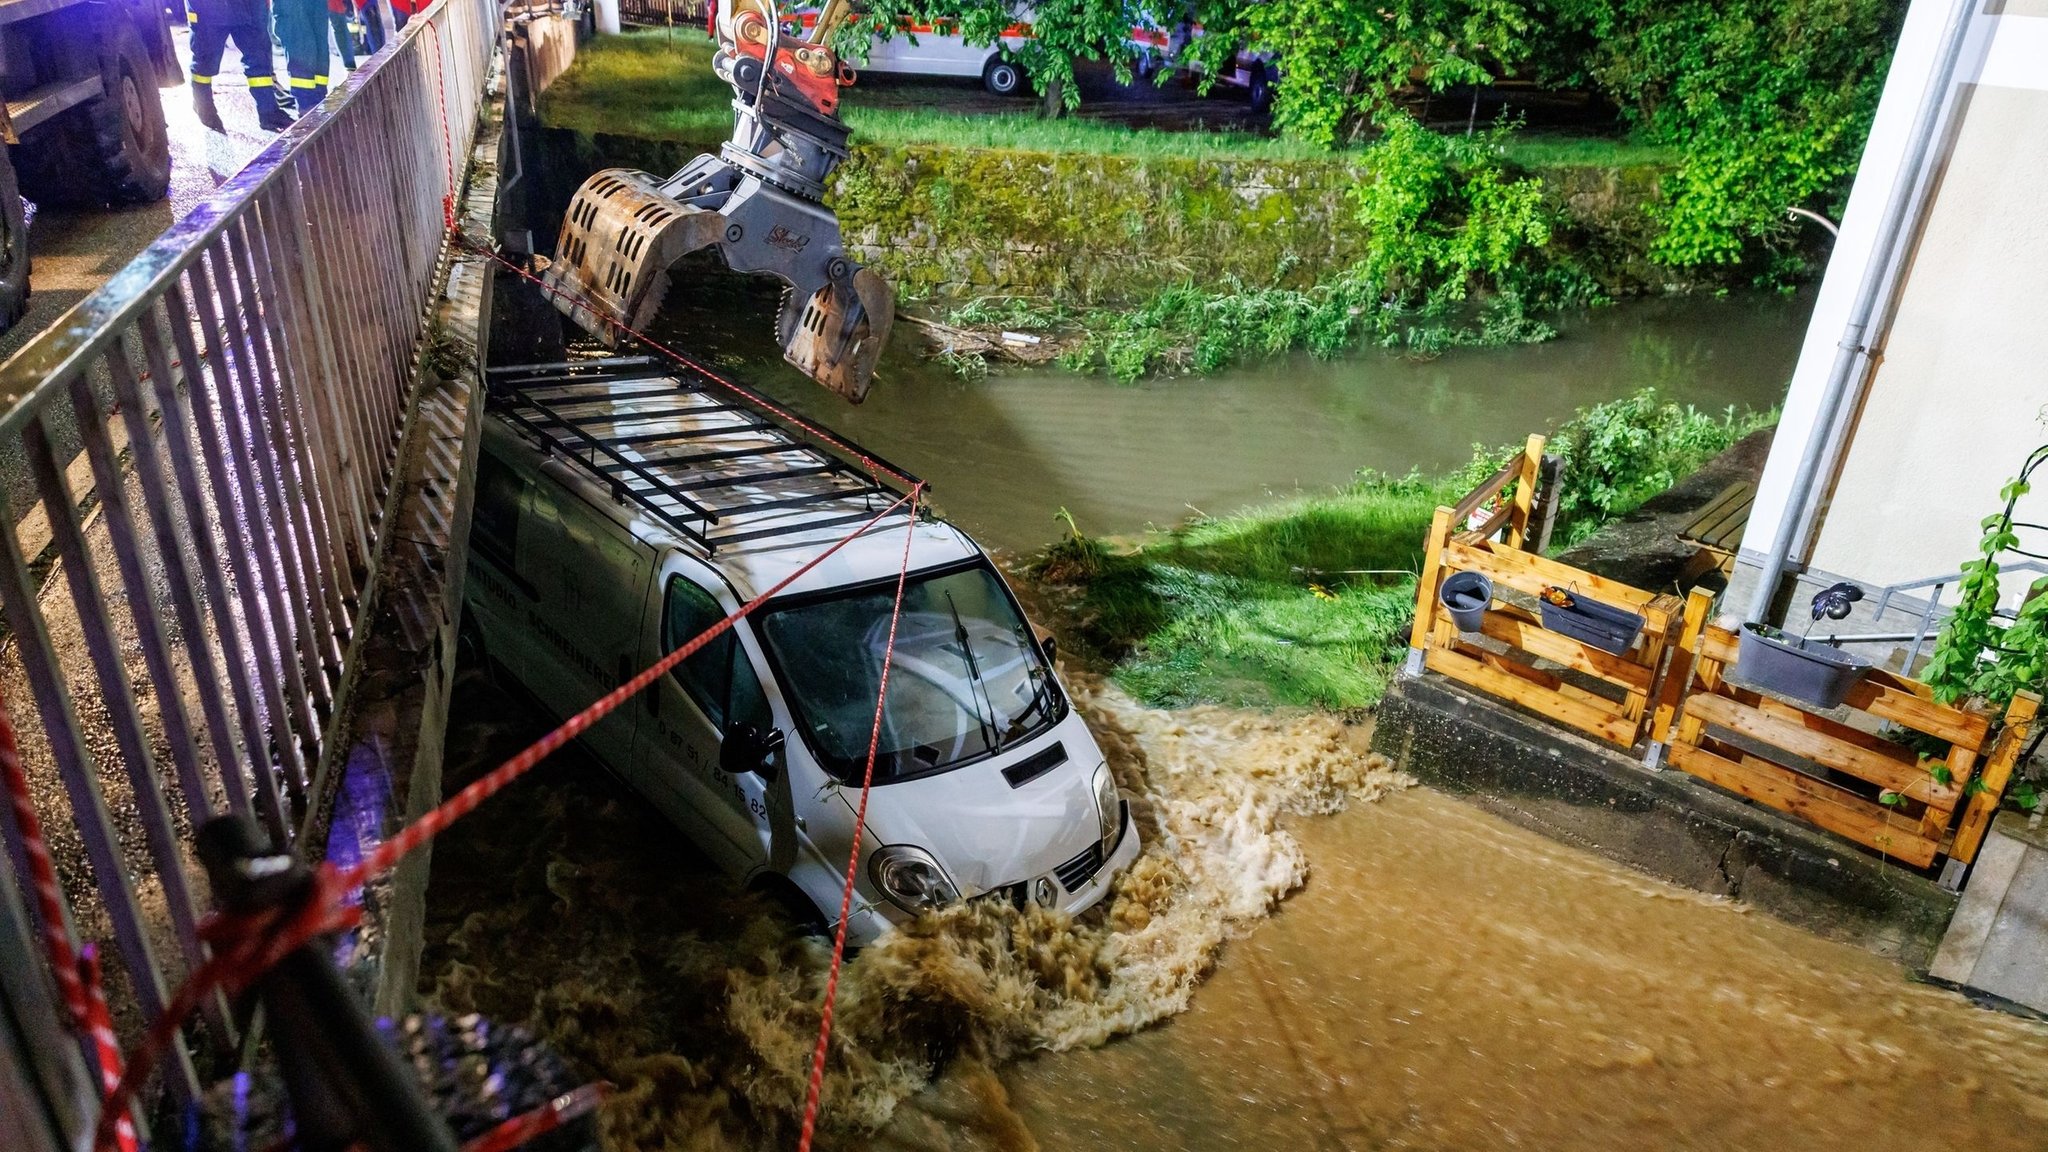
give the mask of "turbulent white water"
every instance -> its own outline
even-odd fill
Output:
[[[1284,814],[1324,814],[1410,783],[1364,750],[1361,734],[1340,718],[1321,714],[1253,715],[1214,709],[1169,713],[1139,707],[1114,688],[1090,683],[1078,697],[1138,818],[1146,851],[1117,882],[1113,899],[1079,919],[987,901],[956,907],[893,934],[850,961],[842,976],[823,1104],[823,1130],[838,1143],[874,1130],[950,1064],[981,1070],[1025,1052],[1094,1046],[1184,1010],[1224,943],[1270,912],[1308,873],[1304,850],[1278,823]],[[548,859],[540,871],[548,899],[528,895],[475,911],[454,930],[437,988],[449,1005],[529,1017],[542,1034],[621,1088],[606,1116],[612,1147],[632,1149],[766,1146],[785,1140],[801,1104],[829,956],[816,941],[795,940],[744,905],[692,917],[637,889],[623,873],[649,867],[595,854],[576,827],[615,820],[630,802],[608,799],[595,811],[565,786],[532,810]],[[614,854],[631,858],[635,839],[613,835]],[[467,869],[438,849],[438,868]],[[701,874],[684,883],[722,884]],[[509,858],[484,867],[517,869]]]

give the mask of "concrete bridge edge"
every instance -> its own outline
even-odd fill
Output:
[[[444,253],[444,286],[416,357],[417,380],[384,517],[393,530],[384,533],[365,586],[330,732],[311,792],[316,799],[300,831],[301,855],[340,860],[394,833],[442,802],[444,743],[455,677],[484,389],[482,368],[492,312],[494,275],[487,258],[451,246]],[[416,1007],[432,844],[408,857],[363,894],[365,917],[345,965],[375,1014],[395,1017]],[[508,144],[501,54],[480,115],[457,218],[463,235],[495,236],[500,171]]]

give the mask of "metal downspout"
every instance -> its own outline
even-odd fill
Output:
[[[1933,182],[1923,179],[1935,146],[1976,0],[1954,0],[1937,58],[1936,71],[1922,97],[1904,157],[1895,178],[1864,273],[1793,478],[1792,487],[1744,618],[1748,622],[1763,622],[1770,609],[1796,539],[1807,520],[1816,480],[1853,383],[1859,396],[1880,354],[1890,320],[1880,319],[1891,307],[1906,265],[1904,248],[1923,223]]]

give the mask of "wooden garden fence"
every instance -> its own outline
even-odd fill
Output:
[[[1619,747],[1632,747],[1644,733],[1666,643],[1679,616],[1679,602],[1574,568],[1526,549],[1535,512],[1544,439],[1531,436],[1524,453],[1455,506],[1438,508],[1425,548],[1411,646],[1419,665]],[[1565,589],[1642,614],[1645,627],[1633,646],[1619,655],[1545,626],[1538,600],[1548,588]],[[1476,572],[1490,579],[1495,595],[1478,634],[1461,633],[1438,598],[1444,580],[1456,572]]]
[[[1871,669],[1838,709],[1824,710],[1741,686],[1726,675],[1738,656],[1738,635],[1708,622],[1714,597],[1696,589],[1687,602],[1682,632],[1666,675],[1655,724],[1673,766],[1752,800],[1769,805],[1915,867],[1927,868],[1941,855],[1971,862],[2018,759],[2041,699],[2029,693],[2017,696],[2002,717],[1994,712],[1937,702],[1927,684],[1880,669]]]
[[[1427,669],[1536,716],[1619,748],[1639,750],[1653,768],[1667,764],[1757,803],[1768,805],[1914,868],[1929,868],[1941,857],[1972,862],[2034,724],[2041,698],[2022,692],[2004,713],[1937,702],[1927,684],[1873,668],[1838,709],[1823,709],[1756,690],[1729,678],[1738,656],[1738,635],[1710,622],[1714,596],[1696,589],[1687,600],[1643,590],[1543,557],[1533,547],[1547,532],[1548,476],[1543,475],[1542,437],[1531,437],[1524,452],[1456,505],[1437,509],[1425,547],[1411,637],[1410,674]],[[1545,626],[1540,599],[1551,588],[1640,615],[1644,623],[1634,643],[1617,653]],[[1486,576],[1494,594],[1476,632],[1461,631],[1439,599],[1444,580],[1462,571]]]

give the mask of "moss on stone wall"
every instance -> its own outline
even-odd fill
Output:
[[[1183,284],[1307,287],[1358,262],[1370,240],[1355,219],[1349,189],[1359,176],[1355,163],[1342,157],[1325,160],[1159,158],[860,143],[838,173],[833,202],[851,249],[894,283],[905,299],[964,299],[982,295],[1039,295],[1069,306],[1131,304]],[[1647,254],[1656,229],[1648,211],[1665,168],[1658,166],[1559,165],[1536,170],[1563,225],[1555,231],[1552,258],[1569,261],[1613,296],[1670,288],[1673,270],[1652,265]],[[605,166],[635,167],[665,175],[718,144],[555,130],[548,134],[555,170],[569,179]]]

